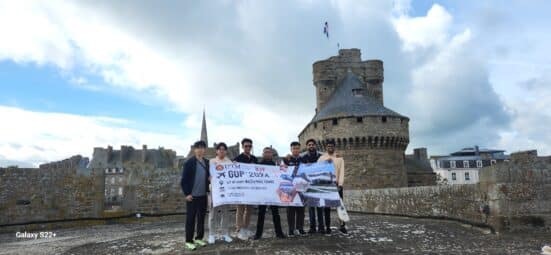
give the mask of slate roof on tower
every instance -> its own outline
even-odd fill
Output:
[[[408,117],[399,114],[387,108],[383,105],[375,98],[367,93],[367,90],[363,84],[355,74],[349,71],[346,76],[342,79],[326,104],[316,113],[311,122],[316,122],[322,120],[334,118],[349,117],[376,116],[394,116],[409,119]]]

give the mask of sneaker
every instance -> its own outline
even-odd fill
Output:
[[[186,242],[185,245],[185,249],[190,250],[196,250],[196,245],[194,243]]]
[[[326,232],[326,234],[331,234],[331,228],[329,227],[327,227]]]
[[[245,240],[244,241],[248,239],[247,235],[245,233],[244,229],[240,229],[240,231],[238,233],[237,238],[241,240]]]
[[[323,228],[319,228],[318,233],[321,234],[325,234],[325,229]]]
[[[343,226],[345,225],[341,226],[339,230],[340,230],[340,232],[344,233],[342,234],[347,234],[347,230],[345,226]]]
[[[208,243],[210,244],[214,244],[215,242],[215,236],[213,235],[209,235],[208,239]]]
[[[298,231],[300,235],[306,235],[306,232],[304,230],[300,229]]]
[[[245,231],[245,235],[250,238],[251,237],[255,235],[255,233],[254,233],[250,230],[247,228],[245,228],[244,231]]]
[[[288,235],[289,237],[293,237],[295,235],[294,231],[289,231]]]
[[[308,234],[312,234],[316,233],[316,229],[314,228],[310,228],[308,232]]]
[[[258,235],[254,235],[253,240],[260,240],[261,238],[262,237]]]
[[[234,240],[228,235],[225,235],[224,234],[223,239],[226,243],[230,243]]]
[[[283,234],[276,234],[276,237],[279,239],[284,239],[287,237]]]
[[[194,240],[194,244],[197,246],[202,247],[206,246],[207,244],[205,241],[201,240]]]

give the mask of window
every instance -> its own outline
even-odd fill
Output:
[[[337,119],[333,119],[332,122],[333,125],[338,125],[338,120]]]
[[[465,181],[469,181],[470,180],[470,176],[469,172],[465,172],[464,176],[465,180]]]
[[[385,116],[382,117],[382,122],[385,123],[387,122],[387,117]]]
[[[121,196],[123,195],[123,188],[121,187],[119,187],[118,191],[118,195]]]
[[[314,123],[314,128],[317,128],[317,122]]]
[[[491,160],[491,165],[495,165],[496,164],[496,160]]]
[[[112,177],[111,180],[111,184],[115,184],[115,177]]]
[[[363,122],[363,118],[361,117],[357,117],[356,119],[357,123],[362,123]]]
[[[109,168],[106,168],[105,171],[105,173],[109,173]]]
[[[450,160],[450,168],[456,168],[456,162],[452,160],[451,162]]]
[[[454,171],[452,174],[452,180],[455,181],[456,179],[456,174]]]
[[[477,166],[477,168],[482,168],[483,167],[482,162],[481,160],[477,160],[477,164],[476,162]]]
[[[463,168],[469,168],[469,161],[463,161]]]

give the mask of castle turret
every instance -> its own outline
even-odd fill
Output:
[[[409,142],[408,117],[399,114],[389,109],[384,106],[382,85],[384,78],[382,60],[361,60],[361,54],[359,49],[341,49],[338,56],[334,56],[322,61],[318,61],[313,64],[313,81],[316,88],[316,109],[314,118],[306,126],[299,135],[299,139],[302,144],[311,137],[316,140],[320,149],[323,149],[327,141],[331,140],[335,141],[339,154],[343,156],[346,163],[345,186],[356,188],[378,188],[407,186],[407,177],[404,165],[404,153]]]
[[[341,49],[338,56],[331,57],[325,60],[318,61],[313,64],[313,82],[316,89],[316,110],[320,110],[325,104],[336,88],[338,83],[340,83],[349,70],[356,75],[367,92],[383,104],[383,99],[382,84],[384,79],[383,72],[383,62],[380,60],[371,60],[361,61],[361,53],[359,49]]]

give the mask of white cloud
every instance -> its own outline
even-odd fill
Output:
[[[284,151],[314,113],[314,91],[311,81],[311,63],[335,55],[337,41],[343,47],[361,47],[364,58],[379,58],[385,62],[385,105],[410,117],[411,146],[436,146],[444,139],[465,138],[460,140],[471,145],[486,137],[483,141],[491,146],[500,140],[494,129],[507,128],[508,116],[497,92],[502,85],[488,78],[491,71],[483,51],[474,49],[485,42],[474,25],[456,27],[454,15],[442,5],[434,4],[424,16],[415,17],[408,15],[412,8],[409,0],[399,1],[333,1],[327,2],[301,1],[299,5],[283,2],[194,2],[154,3],[147,1],[131,4],[120,2],[42,2],[22,1],[0,2],[0,31],[6,31],[0,43],[0,60],[53,65],[68,73],[76,69],[99,75],[114,89],[130,94],[140,94],[139,99],[156,103],[189,115],[183,122],[185,142],[180,148],[187,151],[189,143],[198,137],[201,110],[206,107],[211,142],[223,140],[231,144],[246,136],[255,139],[257,148],[271,144]],[[52,152],[47,156],[37,153],[37,158],[63,157],[85,150],[83,146],[72,150]],[[77,76],[73,81],[75,85],[95,91],[98,87]],[[525,137],[521,125],[513,125],[515,130],[501,132],[506,136]],[[321,26],[326,19],[330,22],[331,37],[328,41],[321,33]],[[111,136],[94,140],[102,146],[120,141]],[[462,146],[451,143],[436,152],[444,153]],[[160,136],[153,143],[170,147],[172,143],[163,144],[167,137]],[[99,127],[115,125],[92,118]],[[508,102],[506,107],[523,107]],[[128,138],[120,142],[131,142],[137,139]],[[499,146],[512,146],[504,142]],[[474,137],[471,132],[481,132]],[[14,150],[9,155],[17,156]],[[38,126],[34,133],[40,133]]]
[[[121,145],[130,145],[140,149],[142,144],[147,144],[151,149],[160,146],[176,150],[180,154],[186,154],[193,139],[182,136],[139,131],[132,128],[132,123],[127,120],[98,116],[83,116],[60,113],[50,113],[30,111],[14,107],[0,106],[0,117],[3,121],[3,127],[0,136],[0,159],[9,159],[13,162],[25,162],[36,166],[40,163],[59,160],[78,154],[90,157],[94,147],[105,147],[112,144],[115,148]]]
[[[427,13],[427,16],[415,17],[411,17],[403,13],[392,21],[393,22],[397,32],[404,43],[403,46],[405,50],[410,51],[416,50],[418,48],[426,48],[432,46],[443,46],[448,40],[448,33],[453,20],[451,15],[447,12],[445,8],[437,4],[434,4]],[[401,9],[408,9],[402,6]]]

